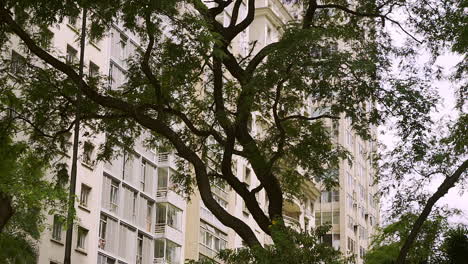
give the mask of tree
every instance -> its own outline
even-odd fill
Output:
[[[444,256],[448,263],[455,264],[461,264],[467,260],[468,256],[468,230],[466,225],[459,225],[447,231],[445,235],[445,239],[441,247],[441,249],[444,254]]]
[[[250,42],[250,52],[243,55],[233,53],[230,47],[236,39],[254,21],[256,0],[247,0],[245,16],[241,16],[243,1],[217,0],[209,7],[199,0],[135,1],[53,1],[2,0],[0,4],[0,20],[2,45],[14,34],[42,65],[31,63],[32,72],[25,74],[19,86],[23,98],[33,98],[21,110],[39,109],[39,115],[27,120],[38,130],[50,135],[69,126],[73,119],[69,117],[79,108],[84,126],[94,133],[106,133],[106,142],[101,148],[103,158],[109,158],[115,146],[125,147],[145,130],[150,132],[149,147],[164,142],[191,166],[191,173],[180,173],[176,179],[188,194],[195,184],[205,205],[223,224],[235,230],[251,248],[261,246],[250,227],[220,206],[212,196],[210,186],[215,180],[228,185],[241,197],[260,228],[267,234],[272,235],[272,221],[282,224],[283,201],[289,195],[299,195],[301,183],[315,179],[330,186],[337,183],[336,174],[331,173],[343,159],[353,159],[344,148],[332,142],[328,127],[329,121],[346,116],[351,120],[353,129],[364,139],[372,139],[370,129],[395,117],[398,134],[409,149],[422,153],[427,146],[424,135],[431,125],[430,114],[438,100],[431,90],[431,82],[440,77],[436,69],[429,67],[418,68],[414,61],[418,50],[424,48],[430,51],[434,58],[450,43],[449,35],[456,21],[463,13],[454,1],[372,1],[356,1],[352,6],[342,1],[290,1],[304,6],[302,16],[281,27],[283,33],[279,40],[262,47]],[[61,23],[65,17],[77,17],[83,7],[90,11],[90,37],[98,38],[117,20],[141,38],[143,46],[129,61],[128,81],[118,90],[109,90],[101,78],[80,78],[75,66],[66,63],[52,50],[42,47],[40,40],[44,28]],[[234,174],[231,165],[236,156],[248,160],[261,184],[250,190]],[[467,150],[464,145],[451,164],[460,170],[445,186],[442,195],[456,183],[466,170],[466,161],[461,161],[460,152]],[[404,46],[395,46],[385,26],[391,24],[408,37]],[[264,189],[269,199],[268,213],[263,213],[254,195]],[[304,98],[321,103],[314,115],[302,114],[307,102]],[[232,8],[231,22],[224,26],[216,20],[227,8]],[[258,123],[264,133],[253,134],[250,128],[253,115]],[[408,12],[408,23],[399,22],[395,14],[400,11]],[[81,103],[76,105],[77,86],[83,95]],[[461,118],[460,127],[467,122]]]
[[[450,210],[435,210],[429,218],[425,221],[421,230],[414,242],[412,249],[407,255],[406,263],[462,263],[466,262],[467,243],[468,239],[466,225],[461,224],[455,225],[449,223],[447,217],[457,212]],[[402,246],[410,232],[418,216],[411,213],[402,215],[400,218],[382,228],[381,232],[373,239],[371,248],[365,257],[365,262],[369,264],[377,263],[382,264],[388,263],[389,264],[395,263],[399,254]]]
[[[222,250],[217,257],[227,264],[244,263],[248,264],[252,263],[259,264],[278,264],[282,263],[299,264],[305,263],[312,264],[317,264],[322,263],[333,264],[348,263],[346,259],[342,257],[340,252],[321,242],[321,238],[329,231],[331,226],[323,226],[319,227],[312,232],[297,231],[274,222],[271,228],[272,234],[277,242],[275,245],[267,245],[263,248],[253,247],[255,248],[229,249]],[[188,261],[188,264],[198,263],[199,264],[209,264],[216,263],[209,259],[197,261]],[[291,239],[297,246],[291,247]]]
[[[63,188],[45,178],[45,172],[50,166],[49,160],[43,157],[40,152],[28,146],[26,142],[18,140],[13,141],[10,135],[15,128],[15,121],[8,116],[0,118],[0,235],[0,263],[34,263],[36,259],[36,248],[34,243],[39,239],[41,230],[45,227],[44,222],[44,212],[60,211],[60,201],[66,197]]]
[[[401,248],[417,218],[417,215],[409,213],[402,216],[380,230],[379,234],[373,239],[371,248],[365,257],[365,262],[369,264],[377,263],[382,264],[390,264],[395,263]],[[441,252],[439,249],[442,239],[442,235],[449,225],[445,215],[441,212],[425,221],[422,229],[414,243],[411,251],[406,259],[407,263],[439,263]]]

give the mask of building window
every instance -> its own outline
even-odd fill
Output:
[[[99,226],[99,242],[98,247],[101,249],[105,249],[106,239],[107,220],[107,216],[101,214]]]
[[[113,259],[107,256],[103,255],[99,253],[98,255],[97,264],[116,264],[115,259]]]
[[[332,223],[335,224],[339,224],[340,216],[340,212],[338,211],[334,211],[332,214]]]
[[[348,252],[353,254],[355,251],[355,241],[349,237],[348,238]]]
[[[147,206],[146,223],[146,231],[150,232],[151,231],[152,221],[152,212],[153,204],[149,202],[147,202]]]
[[[119,187],[119,183],[116,181],[112,180],[112,182],[110,188],[110,210],[114,212],[117,212],[118,206],[118,199]]]
[[[354,181],[354,177],[348,172],[346,172],[347,177],[348,181],[348,186],[351,188],[349,189],[353,189],[355,183]]]
[[[97,77],[99,74],[99,66],[98,66],[94,63],[91,61],[90,60],[89,67],[89,77]]]
[[[15,75],[25,74],[24,73],[26,65],[26,59],[22,56],[17,53],[18,52],[12,51],[10,68],[10,72]]]
[[[69,45],[67,45],[66,54],[66,62],[69,64],[73,64],[75,61],[77,55],[77,51],[72,47]]]
[[[134,169],[135,157],[133,154],[126,152],[124,155],[123,159],[124,163],[123,165],[124,169],[123,175],[123,179],[129,182],[133,182]]]
[[[175,243],[165,239],[156,239],[154,245],[155,245],[154,250],[154,256],[157,261],[154,263],[159,263],[158,261],[162,262],[163,263],[179,263],[180,261],[180,253],[181,247]]]
[[[158,171],[157,189],[162,191],[163,190],[167,190],[167,189],[169,185],[169,181],[170,175],[169,176],[170,169],[168,168],[163,167],[159,167],[157,171]]]
[[[85,141],[83,146],[83,150],[82,161],[87,165],[92,166],[94,165],[93,152],[94,154],[95,145],[88,141]]]
[[[45,49],[47,49],[50,47],[54,34],[53,32],[46,28],[45,29],[41,29],[41,31],[38,37],[39,37],[38,42],[39,46]]]
[[[79,249],[86,250],[86,241],[88,233],[88,230],[84,228],[79,226],[78,228],[77,237],[77,246],[75,246]]]
[[[202,221],[201,220],[200,227],[200,243],[206,247],[207,247],[216,252],[218,252],[226,248],[227,242],[227,234],[208,224]]]
[[[156,225],[167,225],[173,228],[178,229],[180,230],[182,225],[182,210],[170,204],[166,203],[157,203],[156,208]]]
[[[340,194],[338,190],[334,190],[333,192],[332,190],[332,201],[334,202],[338,202],[340,197]]]
[[[88,207],[88,202],[91,189],[92,188],[84,184],[81,185],[80,203],[81,206]]]
[[[127,43],[128,38],[125,35],[121,34],[120,35],[119,50],[119,54],[120,58],[122,61],[126,59]]]
[[[62,241],[62,236],[63,220],[60,216],[56,215],[55,214],[53,221],[53,227],[52,238],[57,241]]]
[[[143,236],[142,234],[138,234],[137,241],[137,245],[136,262],[138,264],[142,264],[143,258]]]
[[[352,230],[354,229],[354,219],[350,216],[348,215],[347,227]]]
[[[69,16],[68,18],[67,16],[68,24],[69,25],[74,29],[76,30],[78,27],[78,17],[76,16]]]
[[[323,192],[322,193],[320,198],[322,203],[337,202],[339,201],[339,191],[335,190],[331,191],[327,191]]]
[[[162,239],[157,239],[155,240],[155,244],[154,257],[157,259],[163,259],[165,254],[165,241]]]
[[[146,178],[147,162],[143,160],[142,163],[141,167],[140,180],[140,186],[141,190],[145,191]]]

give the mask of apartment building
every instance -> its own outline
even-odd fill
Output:
[[[95,138],[81,137],[80,158],[77,181],[77,221],[73,232],[72,258],[75,263],[119,264],[182,263],[187,259],[216,258],[216,253],[225,248],[237,248],[245,246],[241,238],[232,230],[222,224],[206,207],[196,191],[189,202],[172,189],[171,177],[177,170],[175,156],[170,153],[158,153],[143,147],[143,138],[138,140],[133,151],[124,153],[108,163],[95,162],[97,147],[106,137],[101,135]],[[373,175],[370,162],[365,157],[365,153],[373,148],[369,142],[361,140],[352,132],[346,120],[341,120],[338,129],[338,140],[360,159],[350,167],[344,162],[339,171],[341,184],[339,189],[321,193],[316,184],[311,181],[303,186],[306,197],[302,199],[294,198],[286,201],[284,207],[284,218],[286,223],[298,229],[309,230],[318,224],[333,223],[331,235],[324,239],[348,254],[348,249],[355,254],[364,252],[368,245],[368,236],[378,222],[378,207],[372,196],[376,191],[369,184]],[[85,56],[87,74],[92,75],[98,72],[109,75],[109,89],[118,89],[125,82],[126,60],[139,46],[138,36],[123,30],[121,26],[115,25],[108,35],[96,43],[90,42],[87,46]],[[266,45],[277,40],[282,34],[281,27],[298,16],[299,11],[279,0],[261,0],[256,3],[257,10],[254,22],[235,39],[231,48],[234,54],[247,55],[249,51],[249,43],[256,42],[254,53]],[[63,263],[65,231],[62,219],[56,215],[50,215],[47,220],[50,225],[43,233],[39,246],[39,264]],[[212,190],[215,197],[222,206],[251,226],[263,244],[272,243],[270,237],[263,233],[250,214],[240,196],[227,187],[213,185]],[[53,47],[65,54],[68,61],[77,60],[79,52],[77,38],[80,20],[69,19],[58,28],[51,29]],[[258,181],[247,161],[240,157],[235,159],[234,170],[239,178],[251,188],[258,186]],[[267,210],[268,200],[263,190],[256,194],[260,205]],[[252,134],[261,133],[261,127],[256,122],[261,116],[255,114],[252,118]],[[226,25],[231,21],[230,10],[218,16],[219,21]],[[242,3],[239,20],[246,16],[246,6]],[[71,151],[62,159],[71,164]],[[21,56],[21,51],[14,51],[11,56]]]
[[[378,188],[374,184],[375,170],[372,158],[371,153],[376,151],[376,147],[375,141],[364,140],[354,133],[351,128],[350,120],[343,118],[332,125],[336,142],[346,147],[353,157],[352,164],[347,161],[343,161],[337,173],[339,174],[339,186],[330,190],[323,188],[320,196],[315,205],[315,225],[330,224],[332,227],[330,232],[324,237],[324,241],[348,256],[354,256],[357,263],[363,263],[363,258],[370,245],[370,238],[375,233],[380,221],[379,201],[377,196]],[[375,139],[376,129],[372,128],[371,133]]]
[[[174,156],[167,153],[156,153],[143,147],[142,139],[137,141],[133,152],[123,153],[109,163],[95,162],[97,146],[105,140],[104,134],[93,138],[80,137],[80,145],[77,180],[76,224],[73,231],[72,258],[75,263],[104,263],[108,264],[127,263],[182,263],[184,258],[186,206],[185,199],[171,190],[170,179],[176,168]],[[91,42],[87,45],[85,55],[86,74],[109,73],[109,89],[117,89],[125,82],[126,60],[130,54],[134,53],[139,44],[138,38],[133,34],[122,31],[120,25],[115,25],[106,37],[96,43]],[[49,215],[47,220],[49,226],[42,235],[39,245],[39,263],[43,264],[62,263],[64,255],[65,229],[63,219],[57,215]],[[52,46],[65,55],[67,61],[71,63],[78,60],[79,46],[77,39],[80,21],[70,18],[58,28],[53,28]],[[61,160],[71,165],[71,150]],[[13,51],[14,56],[21,56],[21,50]]]

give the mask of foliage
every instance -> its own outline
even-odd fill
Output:
[[[0,79],[10,97],[1,103],[16,110],[27,125],[23,129],[37,145],[55,146],[73,122],[72,116],[78,108],[83,116],[83,125],[89,136],[105,132],[107,141],[100,147],[102,159],[110,158],[117,147],[128,149],[143,134],[148,135],[147,147],[170,147],[190,166],[191,173],[177,175],[177,182],[187,194],[197,188],[205,205],[225,225],[235,230],[252,249],[261,245],[250,226],[221,207],[213,197],[209,186],[216,181],[229,185],[242,199],[262,231],[272,236],[276,246],[282,243],[281,236],[275,237],[271,228],[274,219],[282,218],[284,199],[290,195],[300,195],[301,184],[312,179],[330,186],[338,183],[336,169],[343,161],[353,159],[347,150],[336,141],[333,121],[345,117],[362,140],[375,140],[376,127],[383,124],[392,125],[401,142],[393,152],[386,173],[394,180],[389,188],[398,184],[416,168],[422,168],[422,181],[413,181],[405,193],[418,195],[416,201],[424,205],[429,195],[411,191],[426,183],[430,175],[444,176],[450,180],[437,195],[429,208],[464,175],[466,141],[460,133],[466,126],[466,116],[461,115],[460,122],[444,135],[428,136],[433,124],[430,115],[439,101],[432,84],[442,77],[440,69],[432,64],[443,51],[454,43],[452,38],[463,21],[463,5],[455,0],[360,0],[350,5],[345,1],[289,1],[303,6],[301,15],[278,28],[282,34],[268,43],[258,39],[248,44],[247,52],[239,53],[232,49],[248,26],[254,27],[255,0],[247,0],[248,10],[240,10],[242,1],[214,1],[218,6],[208,7],[201,0],[133,1],[56,1],[5,0],[0,2],[0,45],[5,49],[15,44],[13,35],[20,38],[20,44],[32,52],[24,72],[14,77],[3,68]],[[105,76],[81,79],[76,72],[76,65],[65,64],[61,52],[43,44],[44,28],[60,25],[68,17],[77,17],[83,7],[91,12],[89,31],[93,39],[99,39],[116,21],[142,41],[134,56],[128,59],[127,83],[117,89],[109,89]],[[231,163],[241,158],[248,162],[261,184],[250,190],[236,175]],[[268,214],[261,209],[255,195],[260,191],[265,193],[269,201]],[[232,10],[233,22],[226,25],[217,22],[225,9]],[[431,56],[428,65],[417,65],[418,52],[428,50]],[[404,35],[403,45],[396,44],[389,31],[389,25]],[[461,52],[462,38],[456,38],[455,50]],[[74,101],[78,92],[85,96],[79,105]],[[397,20],[400,13],[408,14],[407,22]],[[462,171],[454,177],[449,177],[457,167]],[[396,198],[395,208],[406,206]]]
[[[444,263],[465,263],[467,255],[468,237],[467,226],[462,224],[455,225],[451,224],[447,221],[447,217],[456,212],[453,211],[435,210],[430,218],[425,221],[423,226],[409,253],[406,261],[410,264],[427,263],[441,264]],[[406,239],[417,217],[415,214],[409,213],[403,215],[398,219],[380,229],[378,234],[373,238],[371,250],[367,252],[365,259],[365,263],[371,264],[375,263],[382,264],[390,264],[395,263],[402,245]]]
[[[339,251],[321,242],[321,237],[329,231],[330,226],[321,226],[311,232],[297,231],[291,228],[282,226],[277,224],[273,224],[272,229],[272,235],[277,243],[270,245],[265,245],[265,247],[242,248],[234,250],[228,249],[221,251],[216,257],[228,264],[244,263],[247,264],[279,264],[283,263],[298,264],[318,264],[320,263],[335,264],[345,263],[345,260]],[[194,263],[201,264],[211,264],[212,260],[207,259],[196,262],[194,261],[187,263],[190,264]]]
[[[13,141],[10,135],[15,123],[9,118],[4,118],[0,120],[0,194],[4,197],[9,197],[9,205],[2,204],[2,206],[11,206],[13,209],[12,215],[7,218],[6,224],[0,233],[0,262],[5,263],[34,263],[36,260],[36,250],[35,243],[39,238],[41,232],[45,226],[44,219],[44,213],[48,210],[60,210],[60,201],[64,201],[65,193],[61,188],[45,178],[45,172],[50,166],[49,160],[44,158],[41,153],[33,150],[24,142],[20,140]],[[3,219],[7,215],[1,215]]]
[[[448,230],[445,234],[445,238],[441,246],[441,250],[443,253],[443,257],[448,263],[453,264],[461,264],[465,263],[468,258],[468,227],[465,225],[459,225],[455,227]]]
[[[403,215],[394,222],[382,228],[377,235],[373,239],[371,247],[365,257],[365,262],[369,264],[390,264],[395,263],[401,247],[403,243],[406,239],[418,215],[409,213]],[[440,214],[425,221],[421,232],[418,236],[407,259],[407,263],[428,263],[428,261],[439,258],[440,252],[438,249],[440,246],[442,233],[448,228],[446,216]]]

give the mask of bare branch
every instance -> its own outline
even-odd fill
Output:
[[[388,13],[384,15],[379,13],[361,12],[357,12],[359,11],[352,10],[344,6],[336,4],[326,4],[322,5],[317,5],[316,7],[317,9],[321,9],[332,8],[341,10],[345,12],[356,16],[367,17],[376,17],[380,18],[384,21],[385,20],[387,20],[398,26],[402,31],[414,40],[419,43],[422,44],[423,42],[419,40],[406,30],[403,27],[399,22],[393,19],[388,17]]]
[[[409,251],[411,247],[418,235],[421,229],[423,224],[426,220],[436,202],[445,195],[446,195],[451,188],[455,186],[456,182],[465,174],[468,168],[468,160],[465,160],[457,169],[452,175],[446,178],[438,188],[436,192],[429,198],[423,210],[412,227],[411,231],[400,250],[396,263],[397,264],[402,264],[406,263],[406,258]]]

